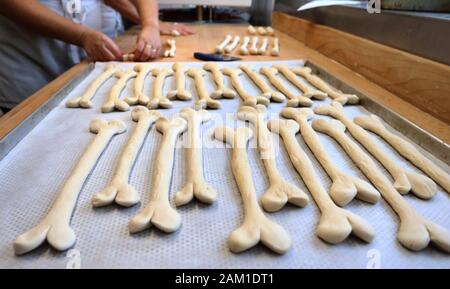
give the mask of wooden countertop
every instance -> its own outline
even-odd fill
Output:
[[[342,65],[310,48],[286,34],[276,31],[276,35],[280,38],[281,52],[280,57],[262,56],[247,56],[242,59],[249,61],[304,59],[315,63],[341,79],[362,92],[370,96],[445,142],[450,144],[450,132],[448,125],[400,98]],[[176,57],[159,60],[164,62],[183,61],[198,61],[192,57],[194,51],[209,52],[213,51],[215,46],[228,34],[245,36],[247,25],[200,24],[191,26],[197,31],[195,35],[176,38],[177,44],[177,52]],[[87,63],[83,62],[75,66],[30,97],[0,119],[0,140],[4,137],[32,112],[49,98],[60,88],[87,67]],[[117,43],[124,51],[128,51],[133,47],[138,29],[137,27],[128,31],[117,39]],[[163,36],[162,41],[172,37]]]

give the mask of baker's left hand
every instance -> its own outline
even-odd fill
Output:
[[[158,27],[151,26],[147,27],[144,27],[138,35],[134,51],[132,52],[134,55],[134,61],[147,61],[151,59],[155,59],[160,56],[161,44],[160,36]]]

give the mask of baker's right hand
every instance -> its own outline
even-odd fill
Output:
[[[91,29],[86,29],[82,35],[81,44],[88,56],[92,61],[114,61],[121,60],[123,53],[113,40],[112,40],[106,35],[98,31]]]

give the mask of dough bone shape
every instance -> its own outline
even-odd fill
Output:
[[[101,109],[102,112],[105,113],[111,112],[115,110],[122,111],[128,111],[130,108],[129,104],[120,98],[121,93],[125,88],[129,80],[136,77],[138,73],[133,70],[130,70],[125,72],[121,71],[115,73],[115,77],[120,78],[112,88],[109,94],[107,101],[103,105]]]
[[[291,71],[287,65],[283,64],[277,64],[272,66],[277,69],[288,81],[294,85],[299,89],[302,91],[304,96],[310,98],[314,98],[320,100],[327,98],[327,94],[323,92],[316,89],[313,89],[301,81],[300,80],[295,73]]]
[[[241,107],[238,112],[237,117],[241,120],[250,122],[254,125],[254,129],[257,140],[257,145],[260,155],[268,176],[270,186],[263,195],[261,199],[262,206],[266,211],[273,212],[280,210],[288,202],[299,207],[305,207],[310,199],[307,196],[301,189],[286,181],[280,173],[277,167],[273,141],[270,131],[268,130],[266,120],[265,122],[266,108],[262,105],[257,105],[257,108],[246,106]]]
[[[55,249],[61,251],[66,250],[74,245],[76,240],[76,234],[70,226],[70,220],[80,192],[87,178],[110,141],[114,135],[122,133],[126,130],[125,124],[120,120],[114,120],[107,122],[103,120],[93,120],[90,125],[90,131],[97,134],[93,141],[89,144],[85,151],[73,169],[71,174],[66,181],[59,194],[46,216],[42,219],[38,225],[19,236],[14,242],[13,246],[16,254],[21,255],[33,250],[39,246],[46,240]]]
[[[280,52],[280,48],[279,39],[275,37],[272,42],[272,47],[270,51],[270,55],[273,56],[279,56]]]
[[[362,218],[336,205],[321,184],[314,170],[312,163],[297,141],[296,135],[300,127],[294,120],[274,119],[269,122],[268,126],[271,131],[280,134],[292,163],[312,195],[321,213],[320,220],[316,230],[316,234],[325,241],[334,244],[343,242],[351,233],[366,242],[371,242],[374,237],[374,232],[370,224]]]
[[[153,225],[160,230],[169,233],[178,230],[181,224],[181,220],[180,216],[176,210],[172,208],[169,202],[169,195],[170,183],[173,172],[174,152],[177,139],[187,128],[187,122],[182,118],[178,117],[169,121],[165,118],[159,118],[156,122],[156,128],[163,135],[162,140],[153,165],[151,180],[151,184],[150,199],[148,203],[129,223],[129,229],[131,233],[136,233],[149,228]]]
[[[264,80],[260,75],[249,66],[244,64],[243,64],[239,66],[241,70],[247,74],[247,75],[253,82],[258,87],[262,94],[261,96],[265,97],[270,100],[274,102],[283,102],[286,98],[283,94],[277,91],[274,91]]]
[[[222,106],[219,101],[211,98],[208,94],[204,77],[206,73],[205,69],[199,68],[192,68],[187,71],[189,76],[194,79],[195,85],[199,99],[195,104],[195,109],[199,110],[208,108],[211,109],[218,109]]]
[[[212,73],[213,78],[216,85],[216,90],[213,91],[210,96],[214,99],[223,98],[228,98],[226,99],[234,98],[237,96],[236,92],[230,88],[226,88],[224,84],[224,77],[222,71],[223,67],[222,67],[218,64],[214,62],[211,62],[204,65],[203,69]]]
[[[133,93],[134,91],[134,96],[129,96],[125,97],[124,101],[130,105],[137,105],[135,104],[147,105],[149,101],[149,97],[148,96],[144,94],[143,89],[145,80],[147,76],[151,73],[152,69],[150,64],[139,64],[135,65],[134,69],[138,74],[134,82],[134,86]]]
[[[429,199],[434,196],[437,190],[437,186],[431,179],[424,175],[410,171],[401,167],[398,163],[392,160],[376,143],[373,137],[361,127],[357,125],[351,120],[345,116],[342,105],[338,102],[334,101],[329,105],[324,105],[316,108],[314,113],[330,116],[340,121],[345,125],[352,136],[373,156],[385,167],[394,180],[394,186],[400,194],[405,194],[411,192],[418,197],[424,199]]]
[[[252,178],[252,174],[247,155],[246,148],[248,142],[252,137],[252,133],[250,129],[243,127],[234,129],[227,127],[217,127],[214,133],[216,139],[226,142],[232,146],[231,167],[234,177],[241,195],[244,207],[244,220],[241,226],[230,234],[228,244],[231,251],[237,253],[244,251],[251,248],[260,242],[273,251],[280,254],[287,252],[291,245],[291,240],[287,233],[281,226],[267,218],[258,203],[256,194]]]
[[[221,54],[225,53],[224,52],[225,47],[229,44],[233,37],[230,35],[226,35],[225,39],[215,48],[215,52]]]
[[[250,47],[249,49],[249,53],[252,55],[256,55],[258,54],[258,50],[257,46],[259,41],[259,38],[255,36],[254,35],[251,39]]]
[[[263,38],[261,45],[258,49],[258,54],[260,55],[264,55],[267,51],[269,42],[268,38],[264,37],[266,38]]]
[[[164,53],[164,57],[175,57],[176,53],[176,41],[173,39],[168,39],[166,42],[169,47],[169,49],[165,50]]]
[[[192,99],[192,94],[187,90],[186,89],[186,74],[187,68],[185,64],[179,62],[174,64],[172,68],[175,73],[175,75],[176,89],[168,92],[167,97],[169,99],[188,100]]]
[[[296,95],[285,86],[277,76],[278,70],[272,67],[263,67],[260,69],[260,73],[266,76],[272,85],[276,88],[282,93],[289,99],[287,105],[287,106],[291,107],[306,106],[312,106],[313,103],[311,99],[308,98],[301,95]]]
[[[348,204],[355,197],[361,200],[371,203],[376,203],[380,198],[379,192],[369,183],[357,177],[346,174],[337,166],[333,162],[320,142],[316,132],[311,127],[308,122],[313,116],[312,110],[308,108],[294,109],[296,108],[285,108],[281,111],[281,115],[286,118],[295,120],[299,124],[301,134],[305,142],[324,169],[332,181],[332,184],[330,190],[330,195],[336,204],[342,207]]]
[[[224,50],[225,53],[230,53],[236,48],[239,43],[240,39],[240,36],[235,36],[232,42],[225,47]]]
[[[317,88],[328,95],[332,99],[338,101],[343,104],[347,103],[352,104],[357,104],[359,101],[359,97],[354,94],[345,94],[338,90],[332,87],[327,83],[317,76],[312,74],[311,68],[307,67],[296,67],[291,69],[294,73],[299,75],[306,79],[310,83]]]
[[[125,207],[130,207],[140,202],[140,196],[133,186],[129,182],[129,180],[133,165],[136,159],[147,134],[153,124],[162,115],[156,111],[149,111],[146,107],[139,106],[134,109],[131,114],[133,121],[137,122],[136,128],[130,137],[120,157],[113,177],[107,186],[93,197],[92,202],[93,206],[98,207],[109,205],[114,202]]]
[[[95,95],[102,85],[116,73],[120,70],[114,65],[107,65],[102,73],[90,84],[82,96],[71,99],[66,102],[66,107],[71,108],[76,108],[80,107],[85,108],[91,108],[93,105],[91,100]]]
[[[166,67],[159,69],[157,68],[153,69],[152,73],[155,78],[153,85],[153,95],[148,103],[147,107],[151,109],[164,108],[172,108],[173,104],[167,97],[167,96],[163,94],[164,83],[166,78],[173,75],[173,69]]]
[[[407,202],[396,190],[392,185],[389,180],[378,168],[374,162],[358,145],[345,134],[345,126],[340,122],[336,120],[327,121],[323,119],[317,119],[312,122],[312,126],[314,130],[327,134],[338,142],[353,161],[379,191],[385,201],[389,204],[399,217],[400,221],[400,226],[397,237],[400,243],[405,247],[416,252],[423,249],[431,242],[441,249],[446,252],[450,252],[450,233],[444,228],[431,222],[423,217],[412,207]]]
[[[240,75],[244,72],[241,69],[237,68],[224,68],[223,71],[224,74],[229,76],[231,80],[231,82],[233,86],[241,98],[244,104],[244,105],[256,107],[256,104],[262,104],[266,106],[269,104],[270,100],[268,98],[261,96],[252,97],[245,89],[240,79]]]
[[[243,42],[240,48],[239,49],[239,54],[242,55],[248,55],[249,53],[248,46],[250,41],[250,37],[246,36],[245,36],[243,40]]]
[[[368,116],[358,116],[354,118],[354,122],[364,128],[378,135],[391,145],[397,152],[425,173],[449,193],[450,193],[450,175],[427,158],[421,153],[411,144],[407,141],[391,132],[384,126],[380,118],[374,115]]]
[[[200,132],[202,123],[211,120],[211,116],[207,110],[199,110],[197,111],[190,108],[185,108],[181,110],[181,116],[186,120],[188,125],[187,138],[187,143],[185,148],[186,158],[186,183],[181,190],[175,193],[174,200],[176,206],[184,205],[190,202],[194,197],[204,203],[209,204],[215,202],[217,194],[215,190],[205,182],[203,174],[202,141]]]

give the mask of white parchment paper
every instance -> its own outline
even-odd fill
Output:
[[[92,72],[15,147],[0,163],[0,268],[31,268],[63,268],[77,266],[84,268],[98,267],[197,268],[361,268],[371,267],[392,268],[450,268],[450,257],[432,247],[419,252],[411,252],[400,245],[396,238],[399,219],[383,199],[374,205],[355,200],[345,208],[364,218],[373,226],[377,237],[369,245],[352,236],[339,245],[330,245],[320,240],[315,234],[319,212],[314,202],[301,209],[289,205],[277,213],[266,213],[269,217],[283,226],[292,237],[292,248],[287,254],[280,256],[259,245],[244,253],[234,254],[228,250],[227,241],[229,234],[241,224],[243,213],[241,198],[230,169],[230,151],[211,138],[214,127],[220,125],[224,114],[237,112],[240,100],[221,100],[222,107],[212,121],[202,127],[205,148],[203,152],[205,178],[218,192],[218,201],[210,206],[194,202],[178,209],[182,219],[182,226],[177,233],[165,234],[153,229],[130,236],[127,227],[129,220],[148,202],[153,161],[160,142],[160,135],[154,128],[150,131],[139,155],[131,175],[131,183],[142,195],[142,204],[127,209],[116,206],[94,209],[90,202],[92,196],[103,188],[112,177],[120,153],[136,124],[131,121],[130,112],[101,113],[100,108],[115,80],[111,79],[101,88],[93,100],[93,109],[69,109],[64,106],[66,100],[81,94],[102,71],[105,64],[98,63]],[[80,193],[77,205],[72,217],[71,225],[77,234],[77,242],[72,251],[60,252],[52,249],[46,244],[24,256],[16,257],[11,244],[17,236],[34,226],[48,211],[72,169],[88,144],[95,136],[88,131],[90,121],[95,118],[112,119],[120,118],[126,122],[128,129],[126,133],[114,137],[89,177]],[[409,195],[405,196],[408,202],[428,219],[450,230],[450,196],[440,188],[433,200],[423,201]],[[328,136],[319,134],[322,143],[337,165],[350,174],[365,178],[337,144]],[[262,195],[269,185],[265,171],[253,142],[248,150],[253,177],[258,196]],[[292,165],[281,142],[277,160],[279,168],[286,179],[308,192]],[[183,148],[176,149],[170,197],[183,186],[185,162]],[[328,189],[331,182],[299,135],[297,139],[310,157],[323,186]],[[376,136],[381,147],[397,162],[413,171],[419,171]],[[173,109],[159,111],[170,118],[183,107],[194,105],[194,100],[186,102],[176,101]],[[348,106],[344,108],[348,117],[367,113],[361,106]],[[246,87],[255,96],[259,91],[245,75],[241,77]],[[272,104],[268,108],[274,118],[285,104]],[[275,62],[249,62],[255,69]],[[165,91],[174,88],[174,81],[172,77],[166,80]],[[188,77],[187,86],[196,98],[193,81]],[[150,91],[154,77],[147,77],[145,90]],[[284,62],[291,66],[304,65],[302,60]],[[123,94],[132,93],[132,82],[129,83]],[[209,74],[208,91],[215,87]],[[124,69],[132,69],[132,64],[118,64]],[[155,67],[167,66],[171,63],[154,63]],[[323,104],[330,100],[315,101],[315,106]],[[243,122],[235,121],[227,124],[241,126]],[[189,63],[189,67],[198,67],[201,63]],[[243,62],[223,64],[227,66],[235,66]],[[432,158],[447,170],[447,166]],[[292,90],[298,90],[285,81]]]

